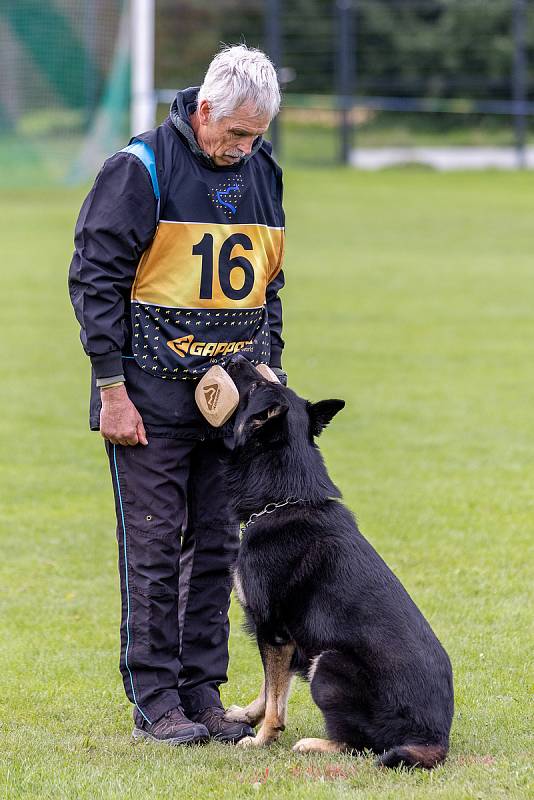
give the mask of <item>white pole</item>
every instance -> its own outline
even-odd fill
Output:
[[[132,137],[153,127],[155,123],[154,60],[155,16],[155,0],[131,0],[131,132]]]

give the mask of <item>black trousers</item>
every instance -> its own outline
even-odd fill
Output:
[[[181,706],[188,714],[210,705],[220,705],[218,686],[227,680],[229,623],[228,613],[231,584],[231,568],[236,558],[239,544],[239,524],[230,515],[221,467],[223,446],[220,440],[211,441],[159,438],[149,434],[149,445],[128,447],[106,443],[115,494],[121,594],[122,598],[120,667],[127,696],[149,722],[154,722],[172,707]]]

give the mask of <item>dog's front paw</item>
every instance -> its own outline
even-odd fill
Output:
[[[251,724],[252,721],[249,716],[247,712],[246,708],[235,705],[232,705],[225,711],[224,718],[226,721],[233,722],[241,722]]]
[[[271,729],[266,729],[260,728],[260,729],[255,737],[247,737],[239,741],[237,745],[244,748],[255,747],[265,747],[270,745],[277,741],[280,735],[280,731]]]
[[[262,745],[262,742],[255,737],[250,736],[240,739],[237,743],[237,747],[245,749],[253,747],[257,747]]]

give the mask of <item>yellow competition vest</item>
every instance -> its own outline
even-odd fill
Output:
[[[232,353],[241,351],[254,363],[269,363],[270,348],[265,289],[281,269],[284,246],[284,227],[248,221],[258,207],[262,213],[258,215],[265,219],[264,209],[259,204],[257,186],[248,184],[252,176],[246,166],[238,173],[231,174],[203,169],[201,184],[197,174],[191,176],[188,203],[192,217],[204,216],[207,221],[189,221],[160,218],[154,239],[139,261],[131,293],[132,351],[138,365],[149,374],[168,380],[197,379],[214,364],[223,364]],[[273,201],[269,193],[267,205]],[[182,202],[180,212],[185,215]]]

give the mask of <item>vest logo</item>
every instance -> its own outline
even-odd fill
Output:
[[[209,195],[215,206],[220,209],[225,216],[230,219],[237,213],[238,201],[242,198],[243,178],[241,175],[233,175],[210,190]]]
[[[211,384],[203,387],[204,395],[207,407],[210,412],[213,412],[216,408],[220,393],[220,387],[216,384]]]
[[[253,340],[233,342],[203,342],[194,340],[194,335],[190,334],[167,342],[167,346],[180,357],[184,359],[187,355],[194,356],[199,356],[212,357],[225,355],[237,352],[245,347],[254,343]]]
[[[189,350],[190,345],[194,338],[194,335],[187,335],[168,342],[167,341],[168,346],[172,349],[181,357],[185,357]]]

